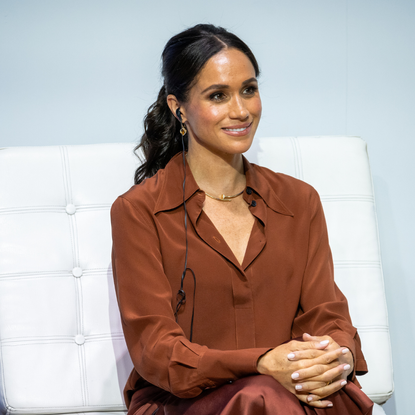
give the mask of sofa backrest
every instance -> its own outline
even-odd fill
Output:
[[[138,162],[132,151],[133,143],[73,146],[0,148],[0,413],[43,414],[98,412],[122,413],[125,409],[121,393],[132,366],[124,342],[113,285],[110,259],[111,241],[109,210],[113,200],[133,184],[133,174]],[[309,182],[320,192],[327,218],[338,284],[348,297],[353,320],[360,333],[370,373],[360,379],[364,389],[375,402],[385,402],[393,391],[390,345],[373,192],[365,144],[362,140],[352,137],[260,138],[259,162],[273,170],[287,173]]]
[[[11,412],[16,414],[115,411],[125,411],[122,390],[132,366],[123,337],[113,285],[110,258],[111,251],[110,206],[117,196],[127,190],[133,183],[133,173],[137,163],[132,144],[83,145],[81,146],[8,148],[0,150],[0,304],[1,375],[0,404],[2,413]]]

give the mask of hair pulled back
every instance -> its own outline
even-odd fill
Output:
[[[162,75],[165,82],[158,95],[157,101],[150,106],[144,119],[144,133],[140,142],[136,147],[134,151],[141,149],[144,155],[144,161],[135,173],[135,184],[139,184],[146,178],[153,176],[159,169],[164,168],[173,156],[182,150],[180,130],[181,125],[171,112],[167,102],[167,96],[172,93],[180,103],[187,102],[190,89],[194,84],[197,76],[209,59],[224,49],[233,48],[243,52],[250,60],[258,77],[260,71],[256,60],[252,52],[246,44],[235,35],[223,28],[208,24],[199,24],[172,37],[167,43],[162,54]],[[185,137],[185,146],[187,150],[187,137]]]

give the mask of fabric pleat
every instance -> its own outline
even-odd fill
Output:
[[[262,375],[257,375],[239,379],[229,384],[224,385],[216,389],[207,390],[195,398],[187,399],[179,398],[155,386],[149,386],[139,390],[134,393],[129,410],[127,415],[305,415],[372,415],[373,402],[354,384],[350,382],[343,388],[326,399],[333,401],[333,407],[324,409],[315,408],[303,403],[270,376]]]

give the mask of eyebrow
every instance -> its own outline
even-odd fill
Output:
[[[214,89],[225,89],[229,88],[229,85],[223,84],[213,84],[201,92],[201,94],[203,94],[208,91]],[[252,82],[256,82],[257,84],[257,79],[254,77],[251,78],[242,82],[242,84],[243,86]]]

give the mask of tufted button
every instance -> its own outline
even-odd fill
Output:
[[[65,208],[65,209],[67,213],[67,214],[72,215],[76,212],[76,208],[75,205],[71,204],[68,204]]]
[[[246,189],[246,193],[249,195],[253,194],[252,193],[252,188],[248,187]]]
[[[231,384],[234,382],[231,380],[229,380],[228,383]]]
[[[79,334],[75,336],[75,340],[76,344],[81,345],[83,345],[85,342],[85,337],[81,334]]]
[[[74,277],[78,278],[82,276],[83,274],[83,269],[79,267],[75,267],[72,269],[72,273]]]
[[[254,199],[251,203],[251,206],[255,207],[257,203],[256,202]]]

